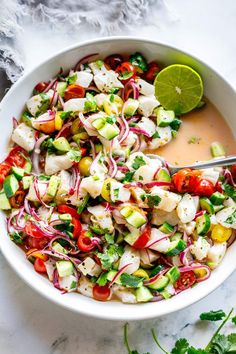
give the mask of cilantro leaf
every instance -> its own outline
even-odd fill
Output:
[[[180,338],[182,339],[177,340],[175,344],[175,347],[172,349],[171,354],[183,354],[187,353],[188,347],[189,349],[189,344],[187,340],[184,338]]]
[[[15,231],[16,232],[13,232],[10,236],[11,240],[17,244],[22,244],[23,242],[22,235],[19,233]]]
[[[99,286],[105,286],[107,282],[107,273],[101,273],[99,277],[96,282]]]
[[[143,158],[142,156],[136,156],[132,165],[132,169],[133,168],[136,170],[142,166],[147,164],[146,163]]]
[[[123,249],[122,247],[117,245],[118,244],[113,244],[104,252],[106,253],[98,253],[98,256],[102,264],[102,267],[107,270],[109,270],[112,268],[112,264],[118,260],[119,258],[123,253]]]
[[[222,186],[225,193],[230,197],[236,202],[236,189],[232,186],[228,184],[223,184],[223,186]]]
[[[86,112],[93,112],[97,110],[97,105],[93,95],[91,93],[87,93],[86,95],[86,99],[88,100],[85,101],[84,108]]]
[[[180,119],[175,118],[170,124],[170,126],[174,131],[178,131],[182,122]]]
[[[77,73],[75,73],[72,75],[67,77],[66,80],[66,81],[69,85],[75,83],[77,79]]]
[[[142,283],[144,279],[144,278],[137,277],[129,274],[128,273],[124,273],[120,276],[120,280],[122,284],[122,285],[131,287],[135,288],[139,287]]]
[[[147,62],[146,60],[141,53],[137,52],[133,54],[132,54],[129,59],[129,62],[133,63],[131,64],[139,68],[142,72],[147,70],[148,68]]]
[[[63,121],[64,120],[70,117],[73,113],[72,111],[67,111],[63,112],[60,112],[60,117]]]
[[[193,347],[189,347],[189,350],[188,348],[187,354],[208,354],[210,353],[202,349],[197,349]]]
[[[81,157],[81,152],[80,150],[72,149],[71,150],[67,152],[67,155],[71,161],[78,162],[80,161]]]
[[[228,339],[225,335],[218,334],[212,341],[209,352],[211,353],[209,354],[226,354],[229,349],[230,349],[231,345]]]
[[[229,224],[234,224],[236,221],[236,208],[233,213],[224,221]]]
[[[231,354],[236,353],[236,333],[232,333],[227,336],[229,337],[227,337],[230,344],[230,349],[228,353],[230,354],[231,352]]]
[[[235,316],[231,319],[232,323],[234,323],[236,326],[236,316]]]
[[[159,196],[155,195],[151,195],[147,194],[146,196],[148,200],[148,206],[152,208],[152,207],[156,206],[160,203],[161,199]]]
[[[152,135],[152,139],[160,138],[160,136],[158,132],[157,131]]]
[[[105,235],[105,239],[108,244],[114,244],[114,236],[115,235],[106,233]]]
[[[123,183],[131,182],[133,180],[134,172],[129,172],[125,173],[125,176],[123,180]]]
[[[226,315],[224,311],[222,310],[218,310],[216,311],[205,312],[201,314],[200,313],[200,318],[203,322],[204,320],[211,321],[219,321],[223,319]]]

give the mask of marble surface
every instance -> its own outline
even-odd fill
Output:
[[[6,262],[0,253],[0,348],[1,354],[73,354],[77,353],[82,354],[116,354],[126,353],[123,344],[123,323],[103,321],[79,316],[49,302],[23,283]],[[131,34],[155,39],[165,43],[172,44],[186,50],[204,60],[221,73],[230,83],[236,87],[236,65],[235,61],[236,47],[235,30],[236,2],[232,0],[225,0],[223,4],[221,0],[168,0],[170,13],[165,9],[152,15],[149,25],[118,33],[126,35]],[[202,346],[206,342],[214,328],[214,324],[208,325],[198,322],[199,313],[206,310],[223,308],[227,310],[236,305],[236,272],[219,288],[200,302],[182,311],[154,320],[134,322],[130,324],[130,340],[141,352],[146,351],[153,353],[159,353],[152,341],[150,335],[150,328],[156,328],[162,343],[166,348],[170,348],[176,338],[180,336],[188,336],[194,345]],[[52,35],[50,30],[45,27],[37,29],[27,24],[21,40],[21,46],[26,62],[26,71],[42,60],[66,46],[88,38],[94,38],[98,35],[95,30],[85,28],[79,33]]]

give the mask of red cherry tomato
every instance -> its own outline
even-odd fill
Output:
[[[79,218],[79,213],[78,215],[77,210],[70,206],[65,204],[61,205],[59,205],[58,208],[58,212],[62,214],[69,214],[73,217],[75,218]]]
[[[202,179],[199,179],[195,187],[194,192],[196,194],[199,196],[204,196],[209,197],[215,192],[215,188],[212,182],[206,179],[200,178]]]
[[[75,84],[71,84],[73,85],[69,85],[65,91],[64,96],[64,98],[66,101],[70,99],[77,98],[83,98],[85,95],[85,89],[79,85]]]
[[[42,259],[38,258],[36,258],[34,264],[34,269],[39,273],[47,273],[46,267],[44,261]]]
[[[26,195],[25,191],[21,190],[17,190],[19,191],[16,191],[15,195],[10,198],[9,197],[9,201],[12,207],[14,208],[18,208],[22,206],[24,201],[25,193]]]
[[[82,147],[80,148],[81,154],[82,157],[86,156],[87,152],[87,149]]]
[[[44,233],[38,228],[30,221],[28,220],[25,225],[25,226],[24,230],[27,235],[35,238],[40,239],[45,237]]]
[[[4,182],[5,178],[9,173],[11,169],[11,167],[8,163],[4,162],[3,161],[0,165],[0,184],[2,184]]]
[[[90,237],[86,236],[87,232],[88,232],[87,230],[83,230],[80,234],[77,241],[78,248],[83,252],[89,252],[96,247],[96,244],[93,243]]]
[[[136,70],[134,66],[129,62],[124,62],[119,66],[117,67],[116,72],[119,74],[118,78],[124,82],[127,82],[130,78],[135,76],[136,72]]]
[[[107,286],[99,286],[97,283],[93,288],[93,298],[99,301],[107,301],[110,295],[110,288]]]
[[[196,277],[193,271],[189,271],[181,273],[180,278],[176,281],[175,286],[175,288],[182,291],[187,289],[193,285],[196,281]]]
[[[24,166],[26,162],[26,158],[28,155],[26,151],[22,148],[19,146],[17,146],[11,150],[8,156],[4,161],[12,166],[16,166],[21,168],[24,167]]]
[[[198,181],[201,172],[197,170],[185,169],[179,171],[173,175],[172,180],[174,184],[175,187],[179,193],[193,192]]]
[[[105,58],[104,63],[105,61],[106,66],[109,66],[107,67],[113,70],[116,70],[117,67],[120,66],[123,61],[123,57],[119,54],[115,54],[111,55]]]
[[[150,238],[151,232],[151,227],[149,226],[147,226],[144,231],[135,242],[132,247],[137,248],[135,249],[140,249],[145,248],[146,245]]]
[[[82,230],[82,227],[80,222],[77,217],[72,217],[72,222],[70,223],[72,223],[74,228],[73,229],[73,239],[77,239],[79,236]]]
[[[160,70],[160,69],[159,65],[155,62],[152,62],[148,64],[148,69],[143,76],[147,81],[153,82],[157,74]]]
[[[236,179],[236,164],[234,165],[232,165],[231,168],[230,168],[233,179]]]
[[[26,247],[27,245],[29,249],[34,248],[39,249],[39,250],[44,248],[48,242],[48,239],[44,237],[45,238],[40,238],[28,237],[26,241]]]
[[[45,90],[48,85],[48,83],[46,82],[39,82],[34,88],[34,90],[39,92],[40,93],[41,93]]]
[[[222,182],[221,181],[217,181],[216,185],[215,186],[215,190],[221,193],[222,193],[223,189],[222,191]]]

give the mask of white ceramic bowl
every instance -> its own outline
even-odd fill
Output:
[[[144,39],[124,37],[112,37],[103,39],[89,41],[65,50],[54,56],[37,67],[14,84],[2,101],[0,107],[0,130],[2,138],[0,140],[0,160],[5,156],[9,138],[12,130],[12,116],[19,117],[25,102],[29,98],[36,83],[40,81],[47,81],[57,73],[61,66],[66,70],[74,66],[79,59],[89,54],[99,52],[102,58],[113,53],[125,53],[129,54],[138,51],[142,52],[149,61],[154,60],[167,64],[176,63],[181,63],[190,65],[200,73],[204,81],[205,94],[215,105],[225,118],[232,131],[236,132],[236,121],[235,117],[236,107],[236,94],[232,87],[218,74],[208,66],[199,60],[175,48]],[[236,242],[230,247],[222,263],[212,274],[209,280],[170,299],[163,302],[132,305],[115,302],[99,302],[76,293],[62,295],[48,280],[35,272],[31,263],[27,261],[23,252],[10,240],[6,230],[5,215],[1,212],[0,219],[0,225],[1,231],[0,244],[2,252],[12,267],[24,281],[48,299],[71,310],[82,314],[110,320],[136,320],[157,317],[186,307],[201,299],[219,286],[236,268]]]

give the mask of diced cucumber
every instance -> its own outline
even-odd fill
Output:
[[[11,171],[17,179],[18,180],[22,180],[23,176],[24,176],[25,170],[22,168],[16,167],[12,167]]]
[[[139,106],[139,101],[131,98],[130,98],[126,101],[125,105],[124,114],[128,116],[133,116],[138,108]]]
[[[123,208],[122,208],[120,212],[122,216],[124,216],[126,218],[130,216],[132,214],[133,210],[131,207],[127,206]]]
[[[68,276],[73,274],[73,263],[69,261],[57,261],[56,263],[56,267],[58,271],[59,276],[62,277]]]
[[[225,156],[226,154],[226,153],[222,144],[218,142],[213,142],[211,145],[211,153],[213,157],[218,157]]]
[[[208,198],[204,197],[200,198],[200,205],[201,209],[206,210],[210,215],[213,214],[214,214],[214,207],[212,203]]]
[[[109,123],[106,123],[102,128],[98,130],[99,134],[104,137],[104,138],[108,140],[112,140],[115,137],[119,135],[119,131],[118,127]]]
[[[183,235],[182,233],[178,232],[177,232],[172,236],[171,236],[170,240],[172,241],[176,241],[181,239]]]
[[[11,206],[5,193],[3,192],[5,191],[1,191],[0,194],[0,210],[10,210],[11,208]]]
[[[98,130],[102,129],[106,123],[105,119],[103,118],[98,118],[91,123],[94,128]]]
[[[33,182],[33,176],[25,176],[22,178],[23,188],[25,190],[26,190],[30,188],[30,186]]]
[[[62,246],[61,247],[60,243],[56,242],[54,242],[52,247],[54,251],[64,254],[67,254],[68,253],[66,249]]]
[[[205,213],[205,214],[201,216],[196,219],[196,227],[197,233],[199,236],[203,236],[210,230],[211,224],[210,218],[208,214]]]
[[[160,291],[164,289],[168,284],[169,282],[169,278],[166,276],[164,275],[160,277],[153,283],[148,285],[149,288]]]
[[[158,172],[157,172],[155,176],[155,180],[157,180],[159,182],[171,182],[171,177],[167,170],[163,168],[160,168]]]
[[[210,200],[214,205],[221,205],[224,201],[226,198],[222,193],[218,192],[215,192],[211,195]]]
[[[47,190],[47,195],[53,198],[55,197],[60,183],[60,178],[58,176],[54,175],[52,177],[51,175],[49,182]]]
[[[69,143],[65,137],[60,137],[56,139],[53,142],[53,146],[59,151],[64,152],[68,152],[71,148]]]
[[[56,90],[58,94],[62,97],[64,96],[64,93],[67,87],[67,83],[65,82],[58,82],[57,85]]]
[[[126,219],[128,223],[136,228],[140,228],[142,225],[146,223],[146,219],[142,214],[137,211],[133,211],[133,213],[128,217]]]
[[[12,173],[11,175],[7,176],[4,181],[3,185],[4,191],[5,193],[7,198],[14,196],[14,195],[19,188],[19,184],[17,179],[16,178]]]
[[[181,239],[180,240],[172,241],[171,240],[171,245],[166,253],[167,256],[175,256],[182,252],[186,247],[187,245],[185,241]]]
[[[113,280],[115,276],[118,272],[117,270],[112,270],[114,269],[110,270],[107,274],[107,279],[108,281],[112,281]],[[121,285],[121,280],[120,282],[119,276],[115,281],[115,283]]]
[[[216,213],[224,208],[224,207],[223,203],[222,205],[214,205],[214,213]]]
[[[165,298],[163,299],[168,299],[172,297],[172,293],[171,295],[170,292],[168,290],[165,289],[159,293]]]
[[[169,279],[172,284],[173,284],[178,280],[180,276],[180,272],[178,268],[179,267],[173,266],[166,274],[166,275]]]
[[[127,234],[124,238],[125,241],[132,246],[138,239],[140,237],[139,233],[138,235],[133,233],[128,233],[130,234]]]
[[[174,111],[166,110],[162,107],[159,107],[155,109],[155,111],[157,118],[157,125],[160,127],[165,127],[170,125],[170,123],[174,120],[175,116],[175,115]]]
[[[170,223],[164,222],[159,229],[160,231],[166,234],[172,233],[174,229],[174,227],[169,224]]]
[[[72,221],[72,216],[69,214],[59,214],[59,219],[65,221],[69,222]]]
[[[135,292],[136,298],[138,302],[146,302],[150,301],[153,297],[152,293],[151,292],[147,287],[143,286],[139,287]]]
[[[24,166],[25,173],[30,174],[32,170],[32,164],[30,160],[27,160]]]

